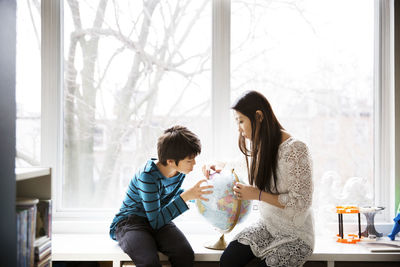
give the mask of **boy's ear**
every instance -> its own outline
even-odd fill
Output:
[[[171,159],[167,159],[166,161],[168,166],[174,165],[175,164],[175,160]]]
[[[255,116],[256,119],[260,122],[262,122],[263,118],[263,114],[261,110],[257,110]]]

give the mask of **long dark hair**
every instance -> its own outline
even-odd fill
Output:
[[[281,142],[283,128],[275,116],[270,104],[266,98],[258,92],[254,91],[247,91],[233,104],[231,108],[241,113],[250,119],[252,128],[250,148],[246,147],[246,140],[241,134],[238,141],[241,152],[245,155],[247,166],[249,183],[256,186],[261,190],[271,193],[278,193],[277,188],[277,165],[278,149]],[[258,110],[262,112],[262,120],[258,119],[255,112]]]

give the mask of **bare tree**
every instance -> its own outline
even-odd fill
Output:
[[[199,51],[190,57],[184,58],[180,51],[190,34],[191,30],[203,12],[209,1],[203,1],[194,12],[190,14],[191,18],[187,24],[187,15],[191,1],[177,1],[173,3],[155,0],[143,1],[142,11],[139,18],[132,18],[133,24],[130,32],[135,34],[125,34],[119,22],[117,1],[100,0],[96,8],[91,28],[83,28],[82,23],[82,16],[78,0],[68,0],[75,29],[71,33],[67,56],[65,64],[65,162],[64,170],[65,176],[64,197],[68,199],[68,205],[75,206],[84,204],[101,206],[100,202],[115,198],[113,195],[117,190],[116,184],[119,178],[117,171],[118,160],[121,156],[121,149],[122,141],[131,133],[140,128],[142,137],[138,151],[143,151],[153,140],[149,132],[153,129],[148,126],[152,121],[161,81],[166,74],[174,72],[184,77],[189,82],[194,77],[207,70],[204,65],[209,59],[209,51]],[[116,56],[124,50],[133,51],[128,75],[123,86],[118,89],[113,100],[115,119],[103,118],[106,126],[105,130],[109,136],[95,182],[94,134],[98,113],[96,102],[100,90],[104,89],[102,82],[108,75],[112,62]],[[99,63],[99,45],[105,38],[111,38],[119,44],[108,60],[107,66],[102,68],[102,74],[95,73]],[[155,28],[164,30],[156,35],[162,37],[161,41],[155,43],[149,40],[149,35]],[[116,24],[112,26],[105,21],[105,15],[109,10],[114,10]],[[190,71],[179,69],[190,60],[197,61],[196,67]],[[76,68],[79,46],[83,57],[82,69],[79,74]],[[153,26],[156,13],[165,24]],[[140,90],[144,80],[148,82],[147,91]],[[132,162],[136,162],[135,157],[142,159],[143,155],[132,155]],[[145,115],[140,117],[137,113],[145,108]],[[175,97],[180,100],[180,95]]]

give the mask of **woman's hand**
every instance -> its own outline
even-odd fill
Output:
[[[233,188],[234,194],[238,199],[243,200],[253,200],[257,199],[258,201],[258,198],[260,190],[257,188],[253,186],[248,185],[238,182],[236,182]]]
[[[212,171],[218,173],[220,173],[224,167],[225,165],[225,163],[224,163],[219,162],[214,164],[208,165],[204,165],[203,164],[202,169],[203,174],[208,180]]]
[[[248,185],[238,182],[236,182],[233,188],[234,194],[239,200],[258,200],[264,202],[266,202],[277,207],[282,208],[286,208],[279,201],[278,199],[279,195],[277,194],[273,194],[262,191],[256,187]]]
[[[208,201],[208,199],[202,196],[205,194],[210,194],[214,191],[208,190],[206,190],[214,187],[212,185],[202,186],[200,185],[204,182],[207,182],[206,178],[198,182],[192,187],[180,194],[181,197],[185,202],[190,200],[199,199],[206,201]]]

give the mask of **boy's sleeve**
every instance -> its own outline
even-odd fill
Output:
[[[188,207],[179,194],[171,201],[167,204],[161,207],[159,184],[156,178],[147,173],[142,173],[137,180],[138,191],[143,203],[146,215],[152,228],[154,229],[158,229],[165,225],[184,212],[188,209]]]
[[[179,195],[184,192],[184,189],[181,188],[177,191],[176,195]],[[186,204],[186,203],[185,202],[185,204]]]

